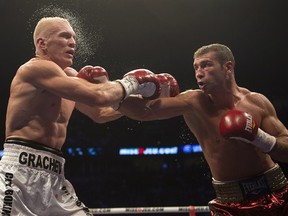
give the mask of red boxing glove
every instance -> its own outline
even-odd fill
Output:
[[[162,74],[157,74],[156,76],[158,79],[160,83],[161,93],[159,97],[174,97],[180,93],[180,91],[178,83],[176,79],[171,75],[167,73],[160,73]]]
[[[259,128],[256,122],[252,116],[248,113],[237,110],[230,110],[221,118],[219,126],[219,130],[221,135],[226,138],[235,139],[250,143],[261,149],[264,152],[270,152],[276,143],[276,138],[270,135]]]
[[[103,83],[108,82],[109,78],[107,71],[103,68],[99,66],[95,66],[87,65],[82,68],[77,75],[77,77],[84,79],[92,83]]]
[[[117,80],[123,87],[125,91],[125,98],[129,96],[131,94],[139,94],[143,96],[143,98],[150,99],[154,99],[160,96],[160,84],[154,73],[146,69],[136,69],[125,74],[121,80]]]

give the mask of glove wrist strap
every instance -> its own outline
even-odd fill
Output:
[[[258,128],[258,130],[257,134],[255,138],[251,143],[259,148],[264,152],[266,153],[271,151],[275,145],[276,143],[276,138],[265,132],[262,129]]]

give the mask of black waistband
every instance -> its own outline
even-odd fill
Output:
[[[10,144],[14,144],[26,146],[39,150],[47,151],[57,155],[61,157],[63,157],[63,153],[59,150],[42,144],[34,141],[22,139],[20,138],[7,138],[5,141],[5,143]]]

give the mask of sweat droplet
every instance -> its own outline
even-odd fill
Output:
[[[69,21],[75,32],[77,37],[76,41],[77,47],[76,53],[74,59],[74,63],[73,67],[78,68],[76,67],[81,67],[93,57],[103,41],[103,36],[99,32],[100,30],[96,31],[95,26],[88,26],[89,22],[82,17],[77,13],[65,8],[65,9],[62,8],[54,3],[52,4],[44,6],[36,10],[28,21],[29,32],[33,32],[30,34],[33,35],[34,28],[39,20],[44,17],[51,17],[58,16],[66,19]]]

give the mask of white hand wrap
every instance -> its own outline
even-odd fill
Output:
[[[137,79],[133,76],[127,76],[122,79],[116,80],[118,82],[122,85],[125,91],[125,95],[123,99],[123,100],[129,96],[131,94],[137,94],[139,92],[139,88],[140,86]]]
[[[144,97],[150,97],[154,94],[156,90],[156,86],[155,83],[151,82],[145,82],[141,84],[139,84],[138,79],[133,76],[127,76],[120,80],[115,80],[118,82],[122,85],[125,91],[125,95],[123,99],[123,100],[132,94],[140,94]]]
[[[276,138],[265,132],[259,128],[257,134],[255,138],[251,143],[262,150],[263,152],[267,153],[271,151],[275,145],[276,143]]]

